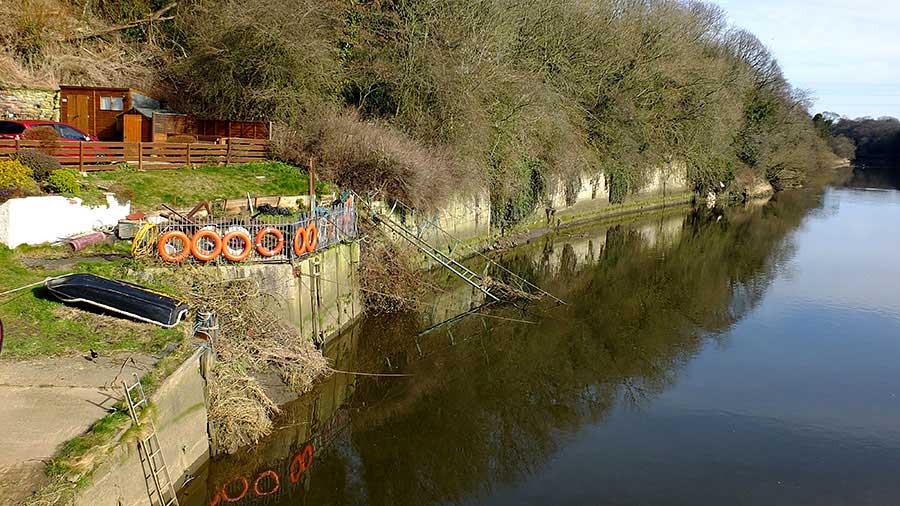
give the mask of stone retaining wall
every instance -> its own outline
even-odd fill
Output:
[[[32,88],[26,88],[0,87],[0,119],[42,120],[59,121],[59,92],[55,90]]]

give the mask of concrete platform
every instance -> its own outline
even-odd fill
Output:
[[[79,355],[24,361],[0,360],[0,506],[17,504],[36,490],[46,479],[43,471],[46,460],[56,453],[64,442],[87,431],[93,423],[107,414],[113,404],[122,398],[121,379],[131,380],[133,372],[141,376],[151,369],[157,360],[145,353],[119,353],[90,361]]]

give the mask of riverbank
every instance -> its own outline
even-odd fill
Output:
[[[821,244],[833,241],[861,219],[860,206],[871,209],[884,192],[812,190],[778,192],[770,201],[723,208],[670,209],[570,228],[490,257],[567,301],[566,305],[536,303],[516,308],[495,306],[421,336],[421,329],[478,303],[478,294],[460,280],[447,284],[423,310],[399,316],[369,318],[328,344],[348,369],[396,377],[333,376],[284,409],[274,436],[234,457],[214,459],[183,492],[182,505],[197,506],[240,495],[244,478],[277,503],[426,505],[454,503],[554,504],[593,504],[610,496],[625,504],[659,502],[666,492],[699,504],[722,504],[740,493],[764,495],[774,504],[821,504],[819,472],[839,481],[827,497],[849,485],[863,499],[872,484],[882,493],[889,486],[889,471],[853,472],[828,456],[838,453],[852,463],[863,457],[893,462],[898,448],[879,420],[841,416],[855,406],[895,415],[883,377],[833,375],[842,352],[891,372],[897,367],[889,358],[895,325],[872,309],[846,313],[834,307],[835,296],[846,302],[844,287],[869,282],[865,277],[827,281],[835,275],[831,258],[821,256]],[[809,452],[821,458],[812,472],[796,463]],[[719,465],[727,470],[713,473],[729,486],[709,488],[708,475]],[[796,375],[798,360],[817,377],[813,383]],[[591,500],[570,492],[596,479],[604,484],[587,486]],[[778,383],[789,400],[771,398],[772,378]],[[821,298],[822,283],[837,285],[827,298]],[[310,467],[302,455],[309,444],[315,457]],[[868,355],[854,350],[861,346],[887,353]],[[865,335],[852,332],[860,320],[867,322]],[[809,349],[828,351],[828,356],[809,357]],[[244,501],[262,500],[251,487]],[[821,413],[836,401],[840,410]],[[844,390],[848,381],[863,389]],[[273,492],[276,474],[283,485]],[[851,293],[853,303],[866,293]],[[879,484],[866,477],[877,472]]]

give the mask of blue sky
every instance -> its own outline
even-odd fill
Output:
[[[900,118],[900,0],[711,0],[726,10],[732,23],[753,32],[774,54],[789,81],[795,86],[811,91],[816,100],[811,112],[830,111],[849,117],[873,116],[892,116]]]

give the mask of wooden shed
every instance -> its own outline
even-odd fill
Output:
[[[60,86],[60,121],[73,125],[103,141],[115,141],[122,140],[124,126],[120,117],[124,112],[132,110],[136,106],[149,105],[159,108],[161,103],[145,93],[131,88],[94,87],[78,86]],[[152,131],[151,124],[143,125],[143,120],[134,119],[131,123],[133,129],[139,120],[141,131]]]

